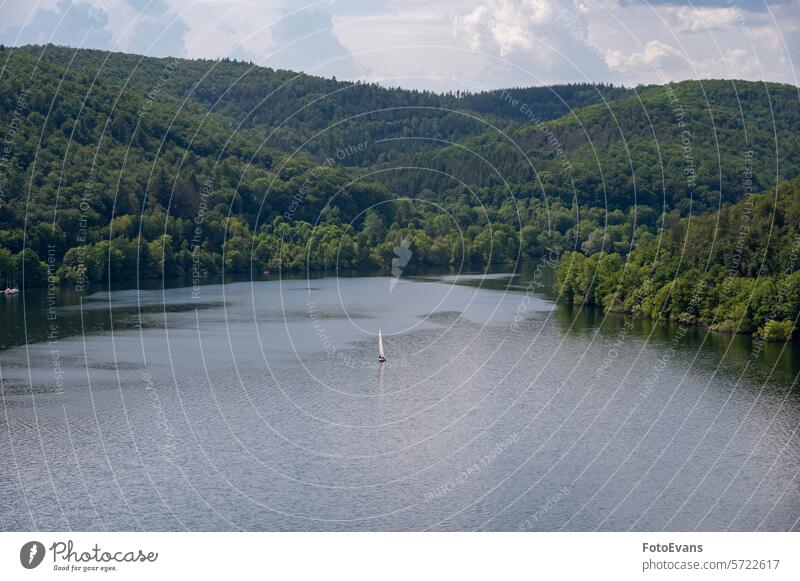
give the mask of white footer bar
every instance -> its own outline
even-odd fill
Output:
[[[60,533],[0,533],[0,579],[90,578],[117,579],[276,579],[374,580],[481,579],[637,579],[800,579],[800,535],[796,533]]]

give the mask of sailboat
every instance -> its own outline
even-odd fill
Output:
[[[17,294],[19,293],[19,289],[16,285],[12,286],[8,283],[8,279],[7,278],[6,289],[2,292],[7,295],[12,295]]]
[[[378,344],[379,354],[378,360],[380,364],[386,361],[384,354],[384,350],[381,331],[379,328],[379,340]]]

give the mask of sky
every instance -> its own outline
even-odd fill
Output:
[[[303,71],[318,75],[439,91],[488,89],[567,82],[609,82],[630,85],[698,78],[728,78],[784,82],[799,85],[797,70],[800,60],[800,0],[655,0],[470,0],[445,2],[440,0],[293,0],[0,0],[0,43],[12,45],[53,43],[150,55],[195,58],[230,57],[272,67]]]

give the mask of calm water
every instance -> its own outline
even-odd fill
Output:
[[[437,276],[395,279],[378,277],[242,282],[184,288],[98,292],[82,299],[64,289],[49,298],[46,290],[11,299],[0,297],[2,408],[0,415],[0,529],[206,530],[787,530],[800,528],[799,394],[793,383],[800,366],[800,350],[776,345],[755,356],[749,339],[623,319],[553,304],[547,272],[528,293],[531,275]],[[377,329],[383,331],[388,362],[377,367]]]

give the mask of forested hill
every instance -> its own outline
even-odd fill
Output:
[[[27,52],[62,67],[76,68],[104,83],[127,84],[131,90],[142,93],[152,89],[154,81],[160,78],[160,89],[175,97],[187,97],[249,125],[265,124],[275,126],[291,118],[296,127],[307,126],[312,129],[323,129],[335,121],[367,111],[403,107],[461,108],[477,113],[515,120],[519,113],[502,100],[502,93],[511,92],[524,101],[537,104],[539,115],[546,119],[562,117],[570,110],[633,94],[633,89],[583,83],[537,87],[523,87],[475,93],[470,80],[454,75],[452,81],[456,88],[444,95],[425,91],[389,88],[374,83],[346,82],[289,71],[255,66],[251,63],[226,59],[220,60],[157,58],[87,49],[56,47],[24,46],[15,52]],[[316,101],[323,96],[324,101],[293,119],[293,114],[305,105]]]
[[[529,122],[521,112],[509,139],[492,131],[469,137],[457,145],[413,157],[412,164],[429,165],[443,172],[421,184],[437,192],[454,186],[444,175],[453,173],[466,182],[497,190],[507,182],[527,185],[527,190],[544,191],[567,202],[574,199],[581,205],[626,210],[634,205],[647,206],[657,210],[679,208],[683,214],[714,209],[722,202],[734,202],[744,196],[744,183],[751,180],[753,191],[761,191],[800,174],[800,164],[796,163],[800,152],[800,94],[795,86],[735,81],[701,81],[638,88],[636,94],[575,110],[555,121]],[[522,103],[519,108],[537,109]],[[481,156],[487,163],[476,163]]]
[[[417,265],[466,261],[491,262],[534,256],[545,248],[595,247],[603,234],[619,251],[629,246],[635,227],[655,234],[661,213],[707,211],[797,174],[800,124],[797,88],[784,85],[721,81],[689,82],[633,89],[585,84],[470,92],[475,82],[453,77],[454,92],[444,95],[326,79],[231,61],[164,59],[47,45],[0,49],[0,111],[4,148],[0,162],[0,283],[43,284],[48,272],[63,281],[98,281],[109,277],[175,275],[223,270],[389,266],[393,247],[408,239]]]
[[[668,220],[656,236],[646,236],[627,257],[607,246],[596,252],[565,252],[556,273],[563,298],[579,304],[596,305],[608,310],[622,312],[634,317],[642,316],[685,324],[702,324],[719,331],[757,334],[761,341],[782,341],[797,335],[796,329],[800,315],[800,178],[765,193],[750,195],[736,204],[724,207],[721,211],[688,218]]]
[[[204,113],[210,111],[224,116],[237,130],[258,128],[261,140],[268,137],[270,145],[287,149],[299,147],[310,153],[323,154],[345,144],[394,138],[412,135],[444,140],[456,140],[486,131],[488,122],[496,126],[519,124],[519,111],[500,98],[500,91],[473,94],[465,90],[470,82],[454,77],[453,84],[465,87],[445,95],[422,91],[384,88],[376,84],[344,82],[289,71],[260,67],[241,61],[190,60],[174,58],[156,58],[86,49],[28,46],[19,49],[45,61],[80,74],[88,85],[92,82],[124,92],[126,96],[154,95],[158,98],[183,103],[192,110]],[[562,117],[575,108],[600,103],[605,99],[630,94],[632,90],[601,85],[577,84],[513,89],[515,95],[536,106],[538,115],[547,120]],[[357,159],[347,159],[347,165],[376,162],[381,151],[373,147]],[[404,146],[395,142],[383,152],[395,153]],[[425,147],[417,141],[415,149]]]

